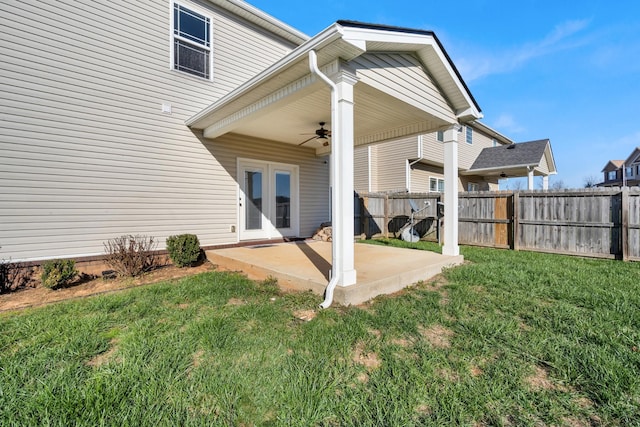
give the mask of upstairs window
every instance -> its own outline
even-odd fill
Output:
[[[609,171],[607,175],[607,179],[611,181],[617,179],[617,171]]]
[[[207,79],[211,79],[211,19],[179,4],[174,3],[173,14],[173,68],[193,75]]]
[[[634,175],[633,171],[634,173],[633,167],[626,167],[626,177],[633,177]]]
[[[467,191],[472,192],[476,192],[480,190],[480,185],[477,183],[473,183],[469,182],[467,186]]]
[[[496,139],[492,139],[492,146],[495,147],[498,145],[497,142],[497,140]]]
[[[437,140],[437,141],[442,142],[444,141],[444,131],[437,131],[437,136],[436,134]]]
[[[470,126],[466,126],[466,136],[465,134],[467,144],[472,144],[473,142],[473,130]]]

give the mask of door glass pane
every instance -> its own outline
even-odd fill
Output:
[[[245,208],[245,230],[258,230],[262,229],[262,172],[256,171],[245,171],[245,183],[244,183],[246,199]]]
[[[290,174],[285,172],[276,172],[275,178],[276,184],[275,200],[276,206],[276,228],[290,228],[291,226],[291,180]]]

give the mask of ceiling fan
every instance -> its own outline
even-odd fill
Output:
[[[319,122],[320,128],[315,130],[313,136],[302,142],[298,145],[300,146],[314,139],[322,140],[324,146],[328,146],[329,142],[328,138],[331,136],[331,132],[327,129],[324,128],[325,122]]]

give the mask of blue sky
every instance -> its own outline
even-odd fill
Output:
[[[584,1],[534,0],[505,1],[491,0],[460,1],[402,0],[391,1],[329,0],[320,3],[295,0],[247,0],[253,5],[307,34],[313,36],[337,20],[345,19],[431,30],[435,32],[458,68],[484,113],[483,122],[518,142],[547,138],[551,140],[559,174],[550,181],[562,181],[565,187],[582,188],[586,177],[593,176],[601,180],[601,170],[609,159],[625,159],[640,142],[640,3],[636,0],[588,0]]]

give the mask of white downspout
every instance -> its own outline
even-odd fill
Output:
[[[411,192],[411,167],[424,159],[423,148],[423,135],[418,135],[418,158],[410,163],[407,159],[406,178],[406,187],[408,192]]]
[[[317,62],[317,53],[313,50],[309,50],[309,63],[311,73],[317,76],[329,86],[331,90],[331,125],[332,129],[337,129],[338,117],[336,108],[338,103],[338,96],[336,84],[319,70]],[[333,299],[334,290],[339,280],[338,270],[336,267],[337,258],[336,249],[336,245],[332,240],[332,265],[331,278],[327,286],[325,293],[325,298],[324,302],[320,304],[320,307],[325,309],[331,306]],[[331,165],[331,170],[333,186],[332,195],[332,226],[335,227],[336,219],[335,208],[338,203],[338,193],[335,188],[340,182],[338,175],[340,172],[336,157],[333,152],[335,145],[335,139],[332,138],[332,153],[330,157]]]

